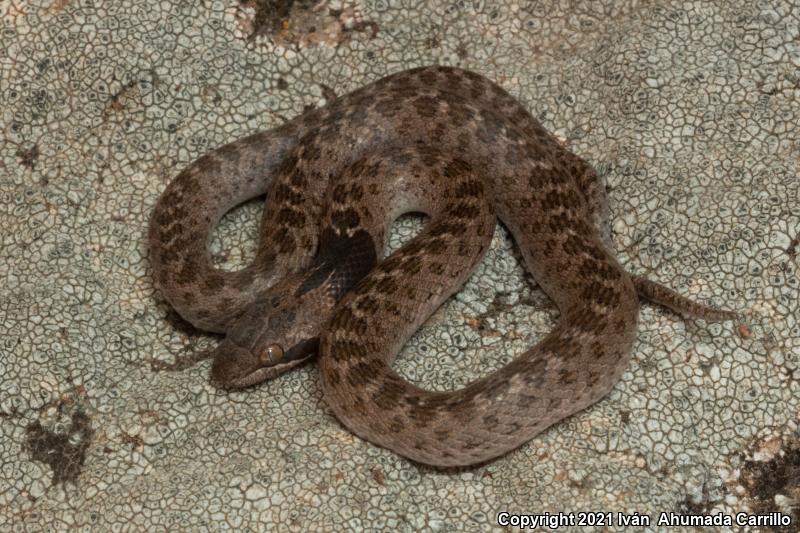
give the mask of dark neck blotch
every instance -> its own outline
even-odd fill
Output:
[[[308,270],[309,274],[295,292],[294,297],[300,297],[327,282],[327,291],[337,302],[377,264],[377,256],[373,239],[367,231],[361,229],[354,232],[352,236],[347,236],[344,231],[340,233],[330,228],[326,228],[321,234],[319,250]]]

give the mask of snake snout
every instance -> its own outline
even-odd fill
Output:
[[[216,387],[225,389],[246,387],[251,384],[247,379],[258,366],[258,359],[248,350],[226,338],[213,352],[213,361],[210,374],[211,383]]]

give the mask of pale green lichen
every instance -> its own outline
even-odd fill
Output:
[[[761,509],[770,499],[768,477],[738,478],[743,459],[761,441],[777,447],[766,460],[782,461],[800,412],[798,237],[800,230],[798,39],[799,12],[795,2],[658,2],[521,2],[319,2],[323,9],[352,9],[373,26],[346,31],[346,38],[298,47],[243,39],[235,0],[208,3],[54,2],[47,7],[16,0],[0,4],[0,228],[0,529],[136,528],[261,530],[277,523],[292,531],[352,528],[402,530],[478,530],[495,523],[497,512],[620,510],[645,512]],[[574,150],[598,167],[609,185],[615,244],[622,263],[697,299],[747,312],[750,330],[685,321],[645,304],[632,360],[619,384],[605,400],[549,430],[512,454],[466,473],[437,473],[353,437],[326,410],[313,364],[252,390],[225,394],[207,385],[207,362],[177,373],[154,371],[151,364],[214,344],[174,328],[154,290],[146,255],[145,230],[151,207],[171,176],[205,151],[254,131],[274,126],[329,97],[322,84],[339,95],[392,71],[437,61],[474,69],[501,83]],[[403,374],[429,388],[455,388],[498,367],[548,331],[556,312],[528,283],[504,233],[499,231],[490,253],[466,287],[417,334],[396,363]],[[38,427],[73,447],[85,444],[68,423],[79,411],[89,418],[92,430],[83,465],[65,479],[26,449],[26,428]],[[212,248],[231,269],[252,258],[259,205],[255,202],[224,219]],[[771,498],[791,511],[791,486],[780,485]],[[394,234],[396,239],[412,230],[406,221]]]

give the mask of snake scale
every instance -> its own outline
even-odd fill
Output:
[[[656,283],[627,273],[612,255],[606,192],[593,167],[564,148],[507,92],[481,75],[457,68],[433,66],[399,72],[365,86],[272,129],[232,142],[194,161],[174,178],[156,203],[149,230],[150,257],[157,286],[176,311],[198,328],[227,334],[214,353],[211,381],[224,389],[249,386],[275,376],[318,353],[324,397],[343,424],[359,436],[421,463],[442,467],[480,463],[514,450],[550,425],[598,401],[613,387],[626,367],[634,340],[640,296],[685,315],[710,320],[732,319],[738,315],[695,303]],[[560,310],[556,325],[545,337],[506,366],[455,391],[431,392],[409,383],[391,369],[391,361],[416,329],[451,295],[462,286],[488,248],[497,219],[507,227],[520,249],[527,269]],[[267,193],[255,261],[245,268],[231,273],[214,268],[208,250],[209,235],[222,216],[236,204]],[[418,211],[430,217],[422,232],[386,259],[381,258],[389,227],[399,214]]]

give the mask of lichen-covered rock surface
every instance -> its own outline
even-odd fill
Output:
[[[0,530],[39,531],[87,527],[97,530],[321,530],[476,531],[495,526],[498,512],[636,511],[657,518],[659,512],[782,512],[800,520],[800,322],[800,177],[800,9],[794,1],[752,2],[385,1],[109,2],[11,0],[0,3],[0,429]],[[696,299],[745,312],[745,324],[690,322],[644,304],[633,359],[617,387],[603,401],[547,431],[522,448],[492,463],[458,473],[426,469],[350,435],[325,407],[314,364],[247,391],[225,393],[208,385],[208,361],[190,364],[194,355],[218,342],[181,322],[154,291],[145,239],[150,210],[169,179],[196,157],[228,141],[267,128],[390,72],[431,63],[457,65],[480,72],[507,88],[574,151],[594,164],[608,182],[616,249],[623,264]],[[499,229],[492,249],[464,290],[433,316],[401,354],[396,367],[412,381],[434,389],[456,388],[497,368],[537,340],[552,324],[556,311],[524,275],[507,234]],[[253,201],[224,218],[211,246],[221,266],[236,269],[253,255],[260,203]],[[394,247],[420,225],[407,218],[396,225]]]

